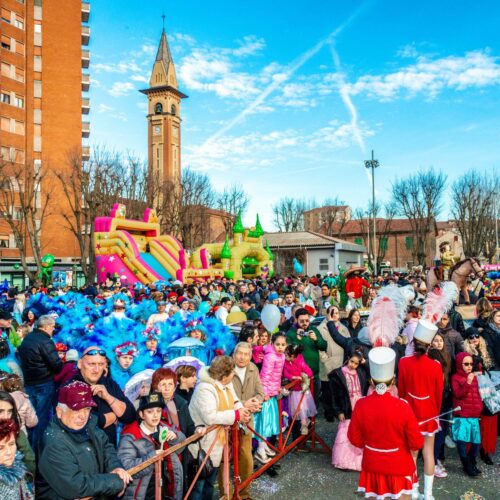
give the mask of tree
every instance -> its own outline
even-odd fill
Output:
[[[76,238],[80,253],[82,271],[87,282],[94,282],[96,274],[96,268],[94,244],[94,220],[98,217],[109,213],[114,203],[121,201],[125,192],[124,185],[128,183],[124,175],[125,169],[118,154],[96,146],[89,161],[82,161],[81,155],[75,151],[69,151],[67,166],[55,172],[69,207],[69,211],[62,214],[67,228]]]
[[[49,180],[50,170],[47,166],[43,170],[35,164],[22,164],[4,160],[0,158],[0,216],[7,224],[13,236],[20,255],[21,264],[25,273],[31,281],[35,280],[37,272],[32,270],[28,267],[28,256],[32,256],[38,271],[41,267],[43,250],[41,240],[42,225],[50,215],[50,204],[52,197],[50,189],[44,189],[42,197],[42,190]]]
[[[274,223],[279,232],[300,231],[304,229],[304,213],[307,208],[307,204],[304,200],[300,200],[289,197],[284,197],[279,200],[277,204],[273,206]]]
[[[341,237],[344,228],[346,224],[351,218],[349,207],[345,205],[345,202],[337,197],[333,198],[329,198],[325,200],[322,206],[321,213],[320,228],[322,233],[328,236]]]
[[[221,211],[221,219],[224,225],[226,234],[231,235],[232,227],[235,218],[238,213],[244,214],[249,203],[249,199],[241,184],[237,184],[223,190],[223,191],[216,196],[215,204],[217,209]],[[227,218],[226,213],[231,216]]]
[[[419,172],[404,179],[396,180],[392,185],[392,195],[397,213],[408,218],[411,227],[414,240],[413,257],[420,265],[425,265],[426,257],[431,248],[431,233],[441,209],[442,197],[446,183],[446,176],[440,172],[436,173],[433,169],[423,172]]]
[[[389,246],[381,243],[384,241],[388,242],[391,231],[392,222],[397,212],[397,208],[393,202],[389,202],[382,207],[377,202],[375,205],[376,230],[377,242],[377,263],[380,264],[385,258]],[[373,269],[374,265],[373,258],[374,253],[373,246],[373,220],[372,216],[373,212],[372,204],[370,201],[367,210],[357,208],[354,213],[354,219],[358,222],[360,229],[364,245],[367,249],[368,261],[369,266]],[[385,217],[379,217],[383,212]]]
[[[471,170],[460,177],[453,183],[451,193],[451,213],[458,227],[462,240],[464,254],[468,257],[484,255],[490,262],[495,254],[495,197],[498,197],[498,192],[500,188],[500,178],[496,175],[481,174],[475,170]]]

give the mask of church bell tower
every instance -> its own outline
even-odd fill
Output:
[[[178,90],[178,86],[175,68],[169,47],[165,31],[163,29],[148,88],[140,91],[148,97],[148,153],[149,179],[156,184],[164,185],[168,182],[179,183],[181,175],[181,121],[180,108],[181,100],[187,96]]]

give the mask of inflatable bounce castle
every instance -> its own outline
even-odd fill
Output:
[[[244,229],[239,213],[233,227],[234,241],[230,244],[227,236],[224,243],[203,245],[197,249],[191,259],[179,241],[173,236],[160,234],[160,227],[155,211],[147,207],[142,221],[127,219],[125,205],[115,204],[109,216],[96,218],[94,226],[94,242],[98,279],[101,283],[109,277],[119,277],[122,283],[134,284],[139,283],[148,284],[160,281],[176,280],[185,283],[221,278],[240,279],[244,277],[272,277],[274,257],[267,243],[264,248],[263,239],[264,232],[257,217],[255,228]]]

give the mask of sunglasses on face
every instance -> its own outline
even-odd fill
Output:
[[[461,364],[464,366],[473,366],[473,363],[469,362],[466,362]]]
[[[98,355],[103,356],[107,355],[106,354],[104,350],[96,349],[92,349],[83,354],[83,356],[88,356],[86,355],[93,356]]]
[[[470,337],[468,338],[473,339],[478,339],[481,337],[477,334],[473,334],[468,336]]]

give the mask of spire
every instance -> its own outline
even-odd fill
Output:
[[[264,231],[260,222],[259,216],[257,213],[255,228],[255,233],[260,237],[264,235]]]
[[[165,31],[164,29],[163,29],[156,57],[156,61],[164,63],[166,70],[168,67],[169,63],[173,62]]]
[[[243,234],[244,232],[244,227],[242,223],[241,216],[241,211],[239,211],[233,226],[233,234]]]
[[[228,235],[226,235],[225,242],[221,251],[220,258],[223,259],[230,259],[232,254],[231,251],[229,244],[229,240]]]

